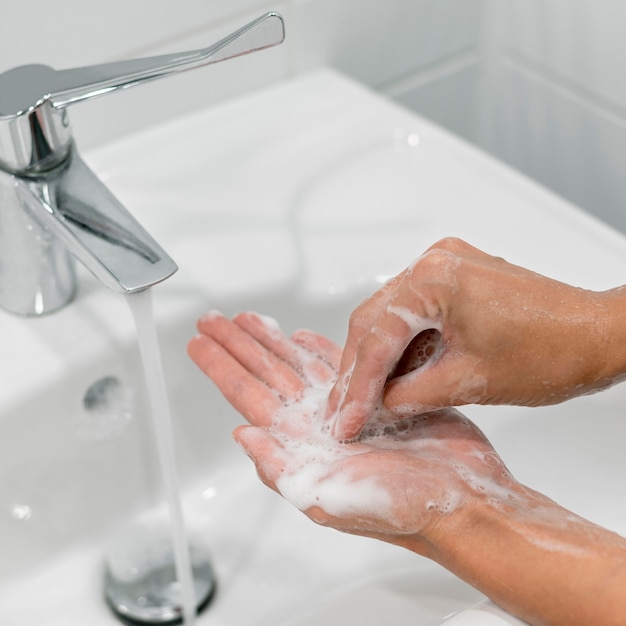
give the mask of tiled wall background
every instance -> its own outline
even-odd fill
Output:
[[[626,80],[623,69],[626,47],[622,26],[626,21],[626,4],[619,0],[385,0],[262,0],[110,0],[94,3],[81,0],[57,0],[53,3],[8,3],[0,23],[0,72],[20,64],[42,62],[62,68],[206,46],[269,9],[283,13],[287,24],[288,40],[278,48],[185,74],[73,107],[71,116],[79,145],[88,147],[182,113],[309,70],[320,65],[331,65],[444,125],[626,232]]]
[[[484,145],[495,154],[626,232],[626,37],[622,34],[626,20],[626,4],[620,0],[489,0],[493,2],[488,38],[492,47],[488,67],[492,119],[491,132]]]

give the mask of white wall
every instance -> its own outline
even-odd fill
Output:
[[[491,7],[491,55],[489,93],[492,100],[492,134],[485,145],[496,155],[622,230],[626,231],[626,40],[623,33],[626,22],[626,4],[620,0],[496,0]]]
[[[471,53],[439,64],[442,71],[417,75],[398,89],[388,88],[387,93],[461,135],[612,225],[626,232],[626,38],[623,33],[626,22],[626,4],[620,0],[483,0],[474,10],[481,14],[479,43]]]
[[[626,4],[619,0],[385,0],[175,0],[110,0],[98,2],[59,0],[53,3],[8,3],[0,23],[0,72],[17,65],[40,62],[62,68],[206,46],[269,9],[283,13],[287,26],[287,41],[280,47],[74,106],[70,113],[79,146],[88,147],[180,114],[325,64],[334,66],[455,131],[626,232],[626,82],[622,68],[626,55],[626,40],[621,31],[626,19]]]

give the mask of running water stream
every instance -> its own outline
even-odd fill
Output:
[[[193,575],[188,540],[186,535],[175,460],[172,421],[166,389],[161,358],[152,306],[152,296],[150,288],[128,296],[127,300],[132,312],[136,327],[139,346],[143,363],[148,394],[150,401],[158,455],[169,511],[176,575],[180,587],[182,614],[184,626],[191,626],[195,625],[196,603]]]

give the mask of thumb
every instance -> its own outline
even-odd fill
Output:
[[[488,382],[486,377],[478,372],[478,360],[470,364],[466,359],[459,356],[452,356],[448,353],[433,363],[388,381],[383,392],[383,406],[398,417],[406,417],[445,407],[483,403],[487,397]]]
[[[271,433],[264,429],[252,426],[240,426],[234,430],[233,437],[246,453],[256,466],[259,477],[265,484],[277,492],[276,482],[286,468],[287,462],[287,453]]]

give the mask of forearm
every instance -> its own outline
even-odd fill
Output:
[[[550,625],[587,626],[599,624],[606,626],[623,624],[626,616],[626,540],[571,513],[544,497],[522,487],[520,491],[525,501],[518,500],[513,507],[483,503],[469,506],[442,520],[431,533],[432,551],[429,556],[454,573],[479,589],[503,608],[534,625]]]

